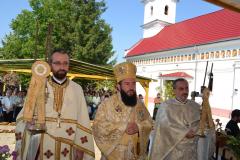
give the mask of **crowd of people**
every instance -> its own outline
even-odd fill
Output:
[[[1,98],[0,105],[0,121],[3,122],[10,122],[8,123],[15,122],[16,120],[16,118],[18,114],[21,110],[23,108],[24,100],[26,96],[26,91],[21,90],[20,92],[17,88],[15,89],[7,89],[5,95],[0,97]]]
[[[95,113],[96,114],[99,104],[110,97],[112,95],[112,91],[105,91],[104,89],[98,90],[100,91],[95,91],[94,88],[89,87],[84,90],[84,93],[88,109],[89,116],[92,121],[95,117]]]
[[[19,91],[17,87],[16,89],[7,89],[5,93],[5,96],[0,96],[0,122],[15,122],[18,114],[21,110],[23,107],[24,102],[26,95],[27,92],[25,90]],[[94,119],[96,112],[100,103],[108,98],[112,95],[112,91],[106,91],[103,89],[96,91],[92,88],[86,88],[84,91],[84,95],[86,100],[88,111],[89,117],[92,121]]]
[[[152,118],[144,103],[144,98],[141,94],[137,95],[136,90],[136,66],[129,62],[123,62],[113,67],[114,74],[117,81],[116,91],[114,93],[109,91],[101,90],[97,92],[94,88],[86,88],[84,91],[81,86],[70,80],[66,76],[69,69],[69,54],[64,50],[60,49],[53,52],[49,63],[53,75],[45,79],[48,94],[42,99],[37,91],[28,92],[28,96],[32,99],[26,99],[23,106],[24,93],[20,92],[12,93],[11,89],[6,91],[6,95],[1,99],[2,107],[2,113],[5,121],[13,122],[17,115],[16,134],[16,150],[18,158],[23,160],[30,159],[59,159],[90,160],[94,159],[94,139],[102,155],[101,160],[143,160],[148,157],[151,160],[206,160],[198,152],[200,113],[201,106],[192,100],[188,99],[189,92],[188,81],[182,78],[174,80],[173,85],[174,98],[164,101],[159,93],[154,100],[155,105]],[[226,130],[227,134],[237,136],[239,135],[239,129],[237,125],[240,121],[240,114],[239,110],[232,111],[232,118],[228,124]],[[36,78],[43,78],[41,74],[36,73],[31,76],[41,76]],[[205,146],[200,146],[206,150],[210,149]],[[20,109],[23,108],[21,113],[17,116]],[[90,120],[94,120],[91,127]],[[207,159],[211,157],[213,153],[210,153],[208,158]],[[29,88],[34,87],[30,84]]]

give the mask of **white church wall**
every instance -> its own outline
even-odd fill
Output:
[[[147,27],[143,28],[143,38],[146,38],[151,37],[157,34],[160,30],[164,28],[164,26],[160,24],[156,23],[157,24],[152,24],[151,27],[147,28],[145,28]]]
[[[240,85],[238,85],[237,81],[240,82],[240,75],[236,74],[236,73],[240,73],[240,69],[236,71],[235,69],[235,78],[234,75],[234,65],[240,58],[240,50],[237,49],[239,53],[238,57],[218,58],[209,59],[208,69],[205,84],[207,87],[208,83],[208,75],[210,71],[212,62],[214,63],[213,70],[214,77],[213,92],[211,93],[210,100],[211,106],[214,108],[222,109],[226,110],[230,110],[239,106],[238,101],[233,96],[233,92],[235,88],[238,89]],[[203,84],[203,82],[207,60],[205,59],[203,60],[199,59],[194,61],[188,61],[174,62],[154,64],[138,65],[138,74],[144,76],[158,80],[158,82],[150,83],[149,96],[149,103],[148,105],[151,112],[153,105],[153,98],[156,96],[157,92],[156,88],[160,86],[160,74],[165,74],[177,72],[185,72],[193,77],[193,79],[188,79],[189,83],[189,88],[190,92],[195,90],[200,92],[200,88]],[[237,91],[235,97],[239,96]],[[235,79],[235,87],[233,85]],[[188,52],[183,52],[186,53]],[[207,52],[202,52],[205,53]],[[190,99],[190,94],[189,97]],[[239,67],[240,68],[240,64]]]

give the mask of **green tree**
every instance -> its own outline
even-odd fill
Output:
[[[167,100],[171,98],[174,98],[173,86],[172,88],[173,84],[173,81],[169,80],[166,80],[164,85],[165,91],[164,89],[164,94],[165,100]]]
[[[99,91],[103,89],[106,91],[112,91],[112,92],[116,90],[116,82],[111,80],[105,80],[101,81],[95,81],[96,88],[95,86],[96,91]]]
[[[101,14],[105,12],[106,6],[104,0],[100,1],[92,0],[28,0],[33,11],[24,10],[11,22],[12,33],[6,35],[2,43],[3,45],[3,56],[5,59],[14,58],[33,58],[37,48],[37,58],[43,58],[45,55],[46,41],[48,26],[50,23],[53,27],[51,36],[52,48],[64,48],[70,52],[72,58],[96,64],[107,64],[108,60],[114,55],[111,34],[112,28],[101,18]]]

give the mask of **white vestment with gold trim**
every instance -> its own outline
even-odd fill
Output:
[[[81,86],[70,80],[68,86],[64,88],[63,97],[63,102],[61,111],[60,122],[60,128],[57,123],[59,113],[55,111],[53,107],[54,101],[54,94],[53,88],[48,81],[47,84],[47,89],[49,93],[46,100],[46,132],[41,134],[33,135],[25,128],[26,124],[23,119],[23,109],[19,114],[17,119],[16,134],[16,150],[18,153],[18,159],[25,160],[30,158],[26,157],[34,157],[38,154],[38,159],[42,159],[55,160],[59,159],[62,160],[71,160],[75,159],[92,160],[94,159],[94,145],[90,123],[86,104],[83,92]],[[76,158],[77,155],[83,158]],[[74,154],[78,150],[78,154]],[[36,155],[30,155],[34,153]]]
[[[153,143],[150,156],[150,160],[197,160],[197,145],[198,137],[196,137],[189,139],[185,137],[189,130],[192,129],[197,132],[200,120],[200,105],[193,101],[189,100],[185,103],[180,102],[175,99],[171,99],[167,101],[162,103],[159,108],[156,119],[155,128],[154,126]]]

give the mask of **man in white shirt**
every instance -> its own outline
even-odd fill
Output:
[[[6,95],[7,96],[3,97],[2,102],[3,113],[4,121],[8,122],[12,122],[13,116],[13,103],[11,98],[12,90],[8,90],[6,91]]]

